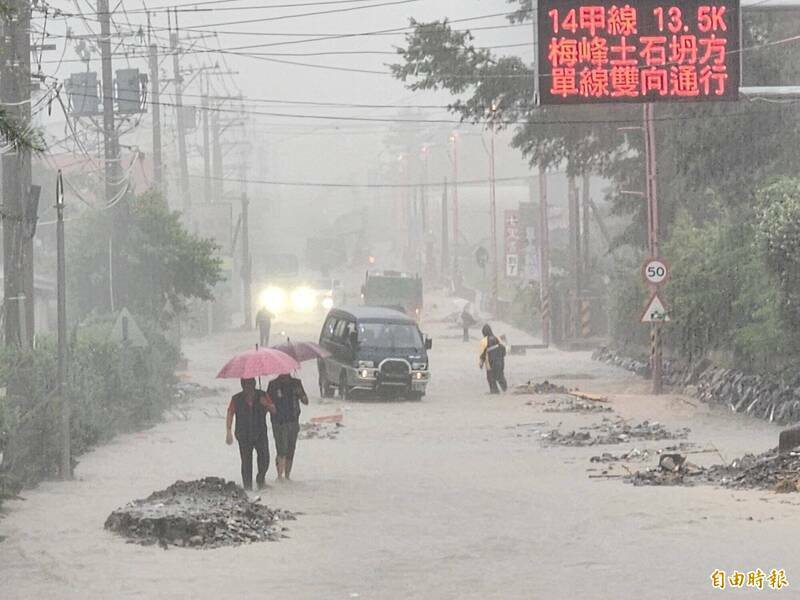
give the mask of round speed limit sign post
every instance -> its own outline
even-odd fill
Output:
[[[665,282],[669,277],[670,271],[668,263],[662,259],[658,258],[649,258],[644,263],[642,267],[642,276],[645,282],[651,285],[658,286]]]

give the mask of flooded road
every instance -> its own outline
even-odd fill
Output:
[[[707,487],[685,488],[632,487],[619,481],[588,479],[589,458],[601,450],[619,453],[634,447],[658,449],[670,442],[635,442],[601,448],[542,447],[536,431],[571,430],[600,421],[602,414],[553,413],[525,403],[550,396],[489,396],[483,373],[477,369],[478,340],[463,344],[460,331],[436,320],[435,313],[423,329],[435,339],[431,357],[434,381],[422,403],[320,400],[314,363],[306,363],[301,373],[312,402],[300,419],[342,413],[344,426],[336,437],[300,440],[291,484],[276,484],[273,463],[262,499],[268,505],[302,514],[289,525],[288,540],[209,550],[164,549],[128,544],[102,528],[111,510],[175,482],[214,475],[239,481],[238,451],[224,444],[224,411],[235,384],[212,379],[225,358],[255,342],[255,334],[236,332],[186,343],[192,381],[224,389],[169,414],[166,422],[146,431],[123,436],[81,458],[73,483],[49,482],[23,494],[27,500],[10,502],[0,526],[0,578],[3,598],[319,598],[709,598],[711,571],[784,568],[791,586],[780,593],[795,597],[800,586],[800,559],[794,550],[800,529],[797,495],[730,491]],[[634,422],[653,419],[672,429],[690,427],[689,442],[714,444],[727,459],[776,446],[778,427],[717,411],[675,396],[650,397],[647,382],[621,370],[591,361],[588,353],[565,353],[551,348],[507,358],[509,384],[548,378],[587,391],[608,395],[615,413]],[[285,326],[292,339],[316,339],[316,327]],[[494,329],[520,344],[529,338],[499,323]],[[697,462],[720,462],[716,455],[700,455]],[[747,590],[725,591],[747,596]]]

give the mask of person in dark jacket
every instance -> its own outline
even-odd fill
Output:
[[[272,320],[276,317],[266,307],[262,307],[256,314],[256,322],[259,332],[260,346],[264,348],[268,347],[271,327]]]
[[[468,302],[464,307],[459,318],[463,333],[463,337],[462,338],[464,342],[468,342],[470,338],[469,335],[469,329],[476,323],[475,319],[469,311],[470,304]]]
[[[270,461],[266,417],[267,412],[274,413],[276,409],[269,396],[264,391],[256,389],[255,379],[241,379],[242,391],[232,397],[227,410],[226,427],[226,443],[230,446],[233,442],[232,428],[235,417],[235,436],[239,446],[241,461],[241,470],[243,487],[248,490],[252,490],[253,450],[257,455],[257,472],[256,481],[259,489],[263,488]]]
[[[281,374],[269,384],[267,394],[272,400],[276,409],[271,416],[273,434],[276,450],[277,480],[289,480],[293,462],[299,430],[300,403],[308,405],[308,399],[301,381],[288,374]]]
[[[506,348],[502,341],[494,335],[490,326],[486,323],[482,329],[483,337],[480,346],[479,366],[486,369],[487,379],[491,394],[498,394],[501,388],[504,393],[507,388],[507,384],[504,373],[504,363],[506,352]]]

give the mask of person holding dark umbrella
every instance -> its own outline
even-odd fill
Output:
[[[300,402],[308,406],[308,398],[304,390],[301,380],[286,373],[280,375],[269,383],[266,394],[274,401],[275,411],[271,413],[272,428],[276,451],[277,481],[290,480],[291,473],[299,430]]]

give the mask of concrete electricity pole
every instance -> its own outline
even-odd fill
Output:
[[[181,205],[184,212],[188,212],[191,205],[189,190],[188,160],[186,142],[185,114],[182,102],[183,86],[183,81],[180,69],[179,51],[178,46],[179,41],[177,9],[174,9],[175,29],[170,31],[170,49],[172,53],[175,93],[176,116],[177,120],[179,171]]]
[[[549,223],[547,191],[547,179],[545,166],[539,165],[539,197],[540,201],[539,229],[540,283],[541,327],[543,344],[549,347],[551,334],[550,305],[551,301],[550,286],[550,256]]]
[[[209,109],[208,86],[208,78],[201,75],[201,105],[202,111],[203,145],[204,179],[204,200],[207,204],[212,202],[211,158],[209,127]],[[203,88],[203,79],[205,79],[205,88]],[[215,200],[219,201],[220,197]]]
[[[150,93],[153,125],[152,136],[153,170],[154,186],[159,192],[164,193],[163,186],[163,178],[162,148],[161,135],[160,94],[160,81],[158,59],[158,46],[150,41],[149,46],[149,62],[150,82],[151,88]],[[151,34],[150,21],[150,16],[148,12],[148,38]]]
[[[12,347],[27,347],[31,344],[33,321],[33,274],[31,220],[30,189],[31,176],[30,151],[22,148],[16,148],[2,155],[2,208],[0,212],[3,221],[5,336],[6,345]],[[13,0],[8,3],[8,10],[3,17],[2,56],[0,99],[6,107],[7,115],[19,127],[25,127],[30,121],[30,53],[30,7],[25,0]]]
[[[211,151],[211,166],[213,181],[213,198],[217,201],[221,200],[223,195],[223,163],[219,117],[219,113],[212,111],[211,118],[211,142],[212,146]]]
[[[66,340],[67,336],[66,319],[66,297],[64,231],[64,191],[62,173],[59,169],[56,182],[57,236],[57,388],[61,409],[61,461],[60,474],[62,479],[67,480],[72,478],[71,451],[71,408],[69,399],[65,392],[66,368]]]
[[[252,319],[252,266],[249,243],[249,204],[247,195],[244,191],[241,196],[241,216],[242,238],[242,264],[241,269],[243,289],[243,298],[244,328],[248,330],[252,329],[253,324]]]
[[[653,107],[652,103],[646,103],[643,107],[646,173],[646,185],[648,242],[650,258],[659,258],[659,215],[656,180],[656,160],[655,133],[653,115]],[[661,323],[651,323],[651,363],[653,382],[653,394],[661,394],[663,389],[662,380],[663,363],[662,358]]]
[[[441,270],[442,280],[445,280],[450,267],[449,248],[448,204],[448,182],[446,177],[443,183],[443,189],[441,205],[442,214],[441,221],[442,232],[441,235]]]

